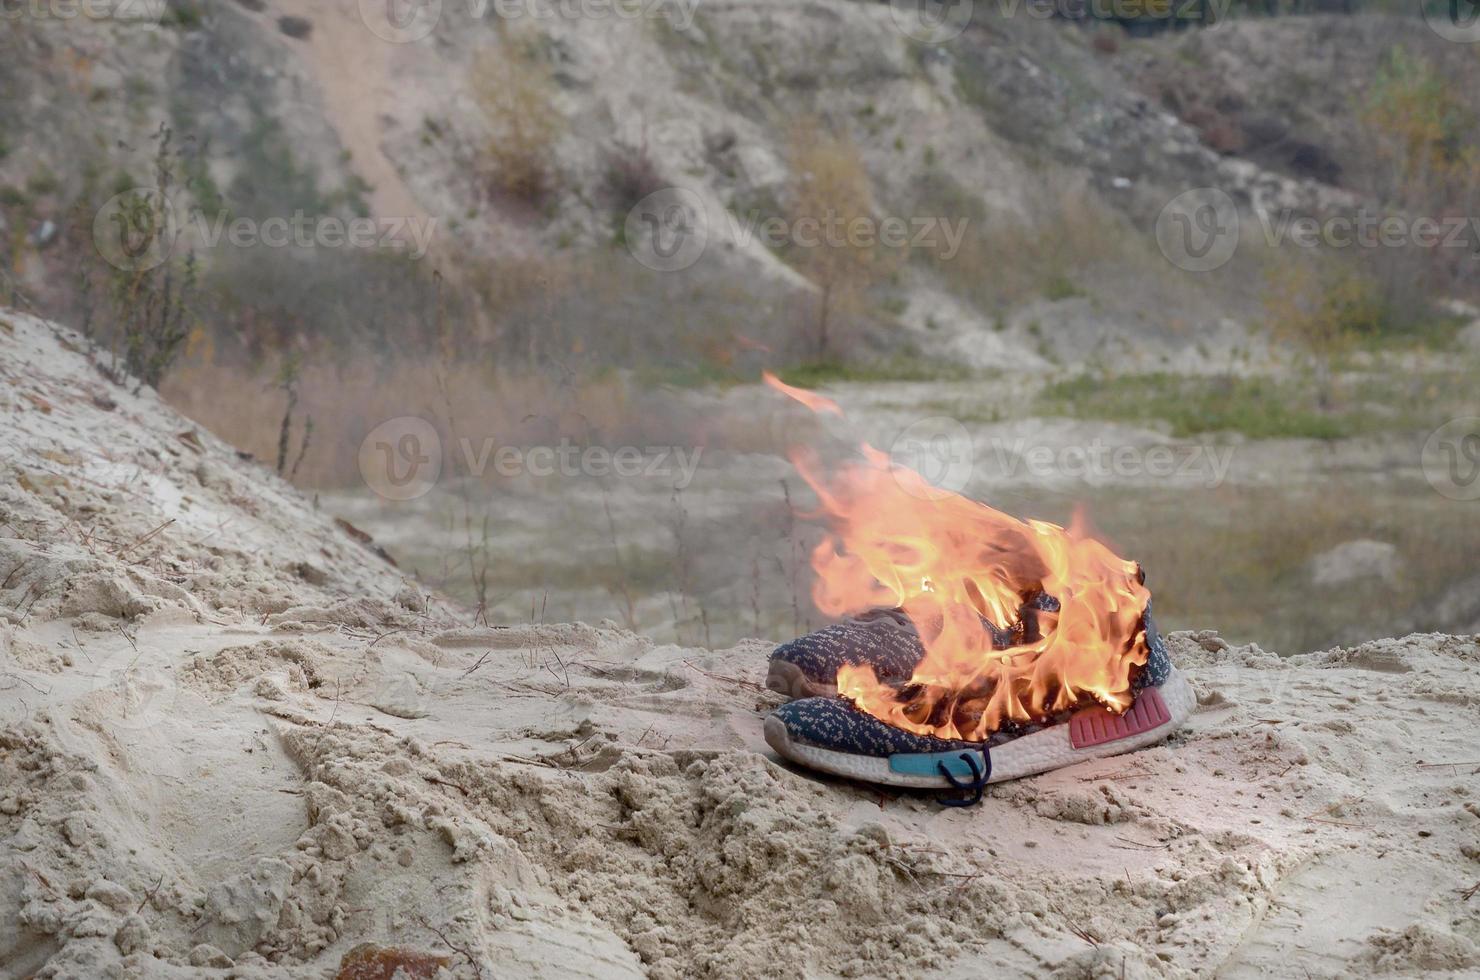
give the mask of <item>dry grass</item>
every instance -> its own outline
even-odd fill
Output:
[[[562,120],[555,108],[552,95],[555,89],[548,65],[533,39],[505,38],[502,43],[481,53],[473,65],[470,81],[473,95],[491,130],[484,151],[489,163],[492,188],[528,202],[537,202],[552,190],[556,182],[554,149],[562,129]]]
[[[297,416],[314,419],[313,443],[298,469],[296,482],[306,488],[353,486],[359,479],[358,456],[360,441],[378,423],[401,416],[419,416],[444,431],[447,414],[439,384],[439,365],[431,359],[390,364],[366,357],[343,365],[308,363],[299,370]],[[593,431],[603,439],[639,436],[638,411],[620,377],[590,380],[578,386],[544,375],[511,375],[477,362],[452,365],[446,376],[447,397],[459,422],[459,435],[477,444],[489,437],[501,445],[558,443],[561,436],[587,440]],[[184,364],[162,386],[169,403],[225,440],[267,463],[277,457],[287,394],[277,382],[278,370],[269,364],[254,372],[201,359]],[[444,445],[454,446],[450,433],[443,431]]]
[[[917,213],[968,221],[962,246],[954,257],[923,256],[950,289],[986,313],[1000,315],[1035,299],[1059,299],[1088,294],[1108,309],[1156,309],[1159,320],[1175,317],[1178,311],[1205,306],[1198,291],[1204,286],[1172,268],[1157,251],[1153,238],[1137,229],[1131,219],[1105,202],[1084,177],[1054,166],[1044,166],[1037,182],[1021,201],[1021,213],[989,212],[977,196],[947,173],[929,171],[917,184],[914,206]]]
[[[806,119],[797,121],[789,131],[788,162],[793,179],[789,194],[789,216],[797,240],[787,252],[788,259],[817,286],[818,292],[813,330],[816,357],[826,359],[836,345],[847,340],[835,336],[837,323],[855,309],[869,283],[887,273],[894,260],[873,243],[864,245],[849,238],[809,245],[800,242],[808,222],[825,229],[833,225],[848,229],[857,220],[871,218],[875,209],[871,181],[857,147],[845,137],[830,135],[817,119]]]

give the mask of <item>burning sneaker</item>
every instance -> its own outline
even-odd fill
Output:
[[[1039,520],[1021,520],[933,484],[919,473],[864,443],[858,457],[826,468],[815,451],[795,446],[787,455],[815,495],[826,533],[811,552],[813,605],[825,615],[842,617],[889,607],[786,644],[773,654],[768,684],[799,699],[781,707],[765,723],[765,739],[783,757],[821,771],[882,784],[967,791],[975,803],[987,784],[1142,748],[1164,738],[1183,723],[1195,705],[1189,683],[1173,669],[1150,615],[1151,596],[1139,565],[1117,556],[1077,515],[1069,528]],[[843,416],[837,403],[766,376],[769,385],[819,414]]]
[[[909,788],[955,790],[970,794],[966,799],[942,801],[954,804],[978,803],[986,785],[1139,749],[1160,742],[1183,724],[1196,704],[1189,682],[1172,666],[1165,645],[1157,632],[1148,607],[1143,617],[1145,661],[1132,677],[1130,706],[1116,714],[1100,703],[1063,712],[1038,723],[1007,723],[984,739],[942,738],[902,728],[877,718],[843,696],[813,696],[783,705],[764,723],[765,739],[781,756],[809,768],[862,781]],[[855,627],[845,633],[836,629],[823,640],[803,644],[803,649],[827,648],[829,657],[802,658],[818,674],[817,687],[826,660],[845,665],[873,659],[862,651],[842,646],[843,639],[884,635]],[[951,708],[972,712],[969,698],[957,698]],[[897,664],[903,655],[891,648],[889,665]],[[794,662],[799,655],[790,650],[784,662]],[[898,692],[908,698],[909,686]],[[938,702],[931,714],[941,714]]]
[[[846,667],[871,666],[879,680],[899,685],[907,681],[926,654],[917,629],[902,608],[873,610],[838,624],[832,625],[778,646],[771,654],[766,685],[769,689],[795,698],[836,695],[838,673]],[[1015,625],[1003,630],[981,617],[981,627],[988,632],[994,649],[1005,650],[1018,643],[1039,637],[1038,613],[1059,611],[1058,600],[1040,592],[1031,597],[1021,608]]]

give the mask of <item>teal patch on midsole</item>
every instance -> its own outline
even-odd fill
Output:
[[[934,753],[907,753],[895,754],[888,757],[890,771],[911,775],[940,775],[940,764],[952,775],[962,779],[971,780],[981,771],[981,762],[976,753],[963,750]],[[977,768],[974,773],[972,766],[973,762]]]

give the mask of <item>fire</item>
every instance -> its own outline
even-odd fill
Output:
[[[1039,722],[1075,707],[1096,702],[1119,714],[1132,704],[1132,676],[1149,658],[1142,618],[1150,598],[1137,564],[1120,558],[1090,534],[1078,515],[1068,529],[1044,521],[1022,521],[930,484],[924,477],[865,444],[861,462],[845,464],[827,476],[810,450],[792,450],[792,462],[817,495],[829,532],[812,553],[814,603],[825,615],[846,616],[881,607],[901,607],[918,630],[926,654],[907,684],[898,687],[879,681],[870,666],[846,666],[838,675],[839,693],[876,718],[906,730],[947,739],[982,740],[1009,724]],[[787,387],[768,375],[767,383],[811,407],[818,401],[843,414],[832,401]]]
[[[842,417],[844,413],[836,402],[813,392],[787,385],[769,371],[763,371],[762,376],[765,383],[819,414],[830,414]]]

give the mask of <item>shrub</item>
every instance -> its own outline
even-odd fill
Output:
[[[157,387],[179,354],[194,327],[191,305],[197,283],[197,265],[193,253],[181,260],[173,254],[172,240],[162,264],[137,268],[111,268],[108,289],[112,315],[111,352],[115,372],[121,345],[124,369],[147,385]],[[177,234],[166,211],[174,185],[175,154],[171,146],[171,130],[161,126],[157,139],[153,193],[132,192],[122,201],[116,217],[132,234],[142,232],[150,236],[163,233]],[[84,320],[91,322],[90,310]]]
[[[493,189],[530,203],[541,201],[555,186],[554,149],[563,125],[550,95],[554,85],[548,67],[529,44],[506,40],[497,47],[484,50],[476,60],[470,75],[474,98],[489,125],[489,137],[484,150],[490,165],[489,179]]]
[[[855,219],[871,217],[873,209],[871,182],[856,147],[848,139],[827,134],[814,119],[795,123],[790,134],[789,157],[791,177],[789,218],[794,232],[805,222],[817,222],[820,228],[847,228]],[[841,311],[849,310],[869,284],[885,272],[884,254],[875,244],[863,244],[846,235],[840,242],[821,235],[819,244],[813,246],[797,245],[795,233],[788,255],[793,265],[819,288],[813,347],[821,360],[831,353],[833,321]]]
[[[643,199],[667,186],[645,143],[635,147],[625,144],[618,144],[609,151],[606,158],[605,186],[618,213],[623,215]]]

